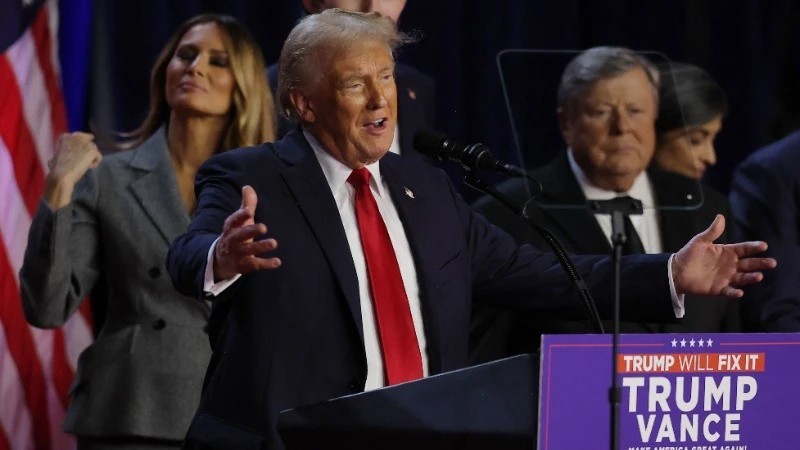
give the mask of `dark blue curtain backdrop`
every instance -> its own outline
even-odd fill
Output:
[[[598,45],[622,45],[638,50],[658,51],[673,60],[690,62],[706,68],[728,92],[731,110],[717,141],[720,162],[706,180],[726,192],[733,167],[750,152],[800,126],[800,106],[797,83],[800,72],[800,0],[566,0],[558,1],[518,0],[471,1],[467,0],[409,0],[399,26],[404,31],[419,30],[422,34],[421,42],[403,49],[398,58],[421,69],[437,81],[438,94],[437,115],[438,128],[467,142],[480,141],[490,146],[498,156],[518,163],[495,61],[497,53],[506,48],[559,49],[583,49]],[[133,129],[143,118],[148,98],[148,72],[158,51],[176,25],[195,14],[206,11],[228,13],[246,22],[261,44],[268,63],[276,62],[283,40],[302,13],[299,0],[266,0],[102,1],[94,1],[90,95],[87,119],[102,127],[124,130]]]

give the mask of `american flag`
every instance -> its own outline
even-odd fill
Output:
[[[76,441],[61,430],[69,398],[68,391],[74,375],[78,355],[92,340],[90,312],[88,302],[83,302],[79,314],[75,314],[62,328],[51,330],[36,329],[27,324],[22,314],[18,275],[22,262],[31,220],[42,194],[48,161],[54,152],[56,136],[67,130],[67,118],[61,86],[57,36],[59,19],[58,4],[55,0],[0,0],[0,449],[73,449]]]

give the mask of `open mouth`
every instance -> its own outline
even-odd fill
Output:
[[[367,132],[375,134],[381,134],[388,129],[388,123],[389,123],[387,118],[382,118],[367,123],[363,126]]]
[[[368,123],[364,126],[375,128],[380,128],[384,126],[387,122],[386,118],[382,118]]]

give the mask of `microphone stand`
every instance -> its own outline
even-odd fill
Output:
[[[515,204],[496,189],[481,179],[472,168],[464,165],[465,171],[464,183],[469,186],[492,197],[513,211],[542,236],[550,247],[578,292],[587,321],[592,325],[595,333],[604,334],[604,330],[594,301],[589,290],[566,251],[557,239],[550,231],[534,222],[528,215],[523,205]],[[531,177],[525,176],[533,181]]]
[[[611,240],[613,249],[612,256],[614,267],[613,331],[612,336],[612,380],[609,395],[611,418],[611,430],[610,446],[611,450],[619,450],[619,407],[621,399],[621,393],[617,382],[618,374],[617,362],[619,350],[620,320],[620,276],[621,270],[622,248],[628,237],[625,232],[625,219],[631,215],[639,215],[643,213],[642,201],[628,198],[615,198],[615,199],[599,201],[595,200],[588,201],[589,209],[595,214],[610,214],[612,227]]]

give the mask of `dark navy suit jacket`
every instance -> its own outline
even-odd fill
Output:
[[[741,304],[744,326],[749,331],[800,332],[800,175],[800,132],[796,132],[752,154],[738,166],[735,172],[730,195],[737,239],[766,241],[769,246],[766,254],[777,259],[779,265],[775,270],[765,271],[763,282],[745,288],[746,294]]]
[[[205,393],[186,439],[187,448],[228,448],[263,445],[267,448],[282,448],[275,427],[278,411],[362,391],[367,375],[357,277],[340,216],[323,172],[299,128],[275,143],[225,152],[206,161],[197,177],[198,207],[188,231],[173,242],[168,259],[169,272],[178,291],[200,297],[207,253],[214,239],[220,234],[226,217],[241,206],[241,186],[251,184],[259,196],[254,220],[265,223],[280,247],[273,253],[282,259],[281,268],[244,275],[214,302],[210,333],[214,353],[207,375]],[[519,247],[512,238],[473,212],[458,195],[444,172],[421,162],[389,153],[380,161],[380,168],[407,235],[417,271],[430,374],[466,367],[471,302],[489,299],[519,307],[580,316],[578,306],[558,301],[572,289],[555,257],[528,246]],[[666,255],[644,255],[624,259],[622,276],[631,281],[623,300],[627,312],[649,321],[673,317],[667,277]],[[601,313],[610,311],[612,261],[599,257],[577,257],[576,265],[597,297]]]

